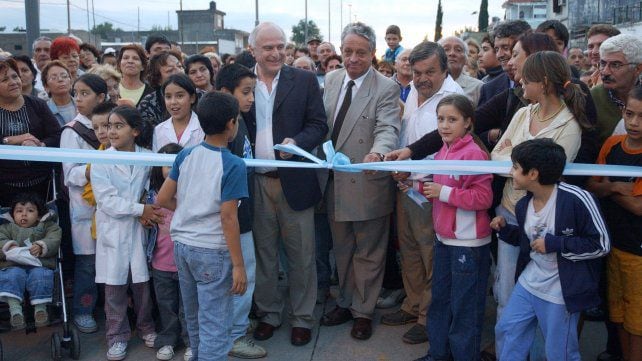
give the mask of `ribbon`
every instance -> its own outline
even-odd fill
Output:
[[[430,174],[466,175],[477,174],[488,174],[492,173],[507,175],[513,163],[504,161],[426,160],[409,160],[351,164],[349,158],[344,154],[335,151],[330,141],[321,145],[326,155],[326,161],[321,159],[295,145],[290,144],[273,146],[277,150],[290,153],[305,158],[311,162],[252,159],[243,159],[248,167],[271,167],[321,169],[330,169],[341,172],[360,172],[365,170],[411,172]],[[151,153],[107,151],[0,145],[0,159],[23,161],[118,164],[148,166],[172,166],[176,155]],[[642,177],[642,167],[614,165],[579,164],[571,163],[566,165],[563,175],[574,176],[599,176]]]

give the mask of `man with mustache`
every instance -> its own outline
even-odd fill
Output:
[[[528,23],[522,20],[514,20],[500,23],[493,30],[495,54],[505,72],[501,75],[499,75],[495,78],[482,86],[477,106],[481,106],[489,100],[495,95],[500,93],[504,90],[515,86],[514,79],[514,70],[507,64],[512,55],[512,49],[518,38],[522,35],[531,32],[532,29]]]
[[[639,83],[639,77],[642,72],[642,41],[639,37],[628,34],[621,34],[607,39],[601,44],[599,52],[600,53],[599,68],[602,84],[595,86],[590,90],[597,109],[597,128],[601,144],[606,138],[612,134],[616,125],[621,118],[627,95],[634,86]]]
[[[32,45],[33,55],[33,62],[36,66],[37,71],[35,88],[44,89],[44,87],[42,83],[41,74],[42,69],[51,61],[50,50],[52,42],[51,38],[44,36],[38,38],[34,41]]]
[[[403,281],[407,296],[398,312],[384,315],[381,320],[382,324],[394,326],[417,322],[403,336],[402,340],[407,343],[414,344],[427,342],[426,323],[426,315],[431,299],[433,243],[435,237],[432,219],[432,208],[431,203],[416,204],[407,194],[410,187],[421,193],[423,183],[430,175],[413,173],[396,173],[392,175],[397,184],[397,226]],[[413,76],[413,86],[407,98],[402,119],[402,131],[399,144],[401,148],[413,143],[426,134],[437,129],[437,106],[441,99],[450,94],[465,94],[462,89],[448,72],[448,58],[444,49],[441,45],[431,42],[423,42],[415,47],[409,55],[409,60]],[[425,158],[430,159],[432,154]]]

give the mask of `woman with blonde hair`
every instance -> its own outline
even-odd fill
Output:
[[[122,76],[114,67],[108,64],[102,64],[98,65],[94,65],[88,72],[88,73],[97,75],[101,77],[107,84],[109,100],[115,103],[120,99],[119,87]]]

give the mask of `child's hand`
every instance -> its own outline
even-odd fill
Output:
[[[438,183],[430,182],[424,182],[423,185],[423,193],[425,197],[429,199],[432,198],[438,198],[440,194],[441,188],[442,190],[442,185]]]
[[[536,238],[530,245],[532,250],[536,252],[541,254],[545,254],[546,253],[545,240],[542,238]]]
[[[243,266],[233,266],[232,274],[233,278],[233,284],[231,290],[233,294],[243,295],[247,288],[247,279],[245,270]]]
[[[490,227],[494,230],[496,231],[500,231],[500,229],[506,226],[506,221],[504,217],[502,216],[495,216],[490,223]]]
[[[30,248],[29,250],[31,255],[35,257],[37,257],[41,256],[43,249],[39,244],[33,244]]]
[[[611,185],[612,189],[611,187],[613,193],[620,194],[625,196],[629,196],[633,194],[633,183],[627,182],[621,182],[617,181],[619,182],[612,182]]]

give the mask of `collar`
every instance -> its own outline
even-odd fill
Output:
[[[361,85],[365,79],[372,70],[372,67],[369,67],[369,69],[363,75],[356,79],[353,79],[356,89],[359,89]],[[353,80],[348,77],[347,70],[342,85],[342,90],[346,88],[349,81]]]
[[[277,82],[279,80],[283,66],[282,67],[279,71],[274,78],[272,82],[273,84]],[[257,82],[264,82],[260,80],[258,72],[258,63],[254,68],[254,73],[257,77]]]
[[[400,87],[402,87],[406,88],[411,87],[412,83],[412,78],[411,81],[404,87],[402,83],[398,80],[397,73],[394,73],[391,79],[395,81]]]
[[[621,110],[622,110],[625,108],[626,104],[616,97],[614,92],[610,89],[607,89],[607,93],[610,100]]]

